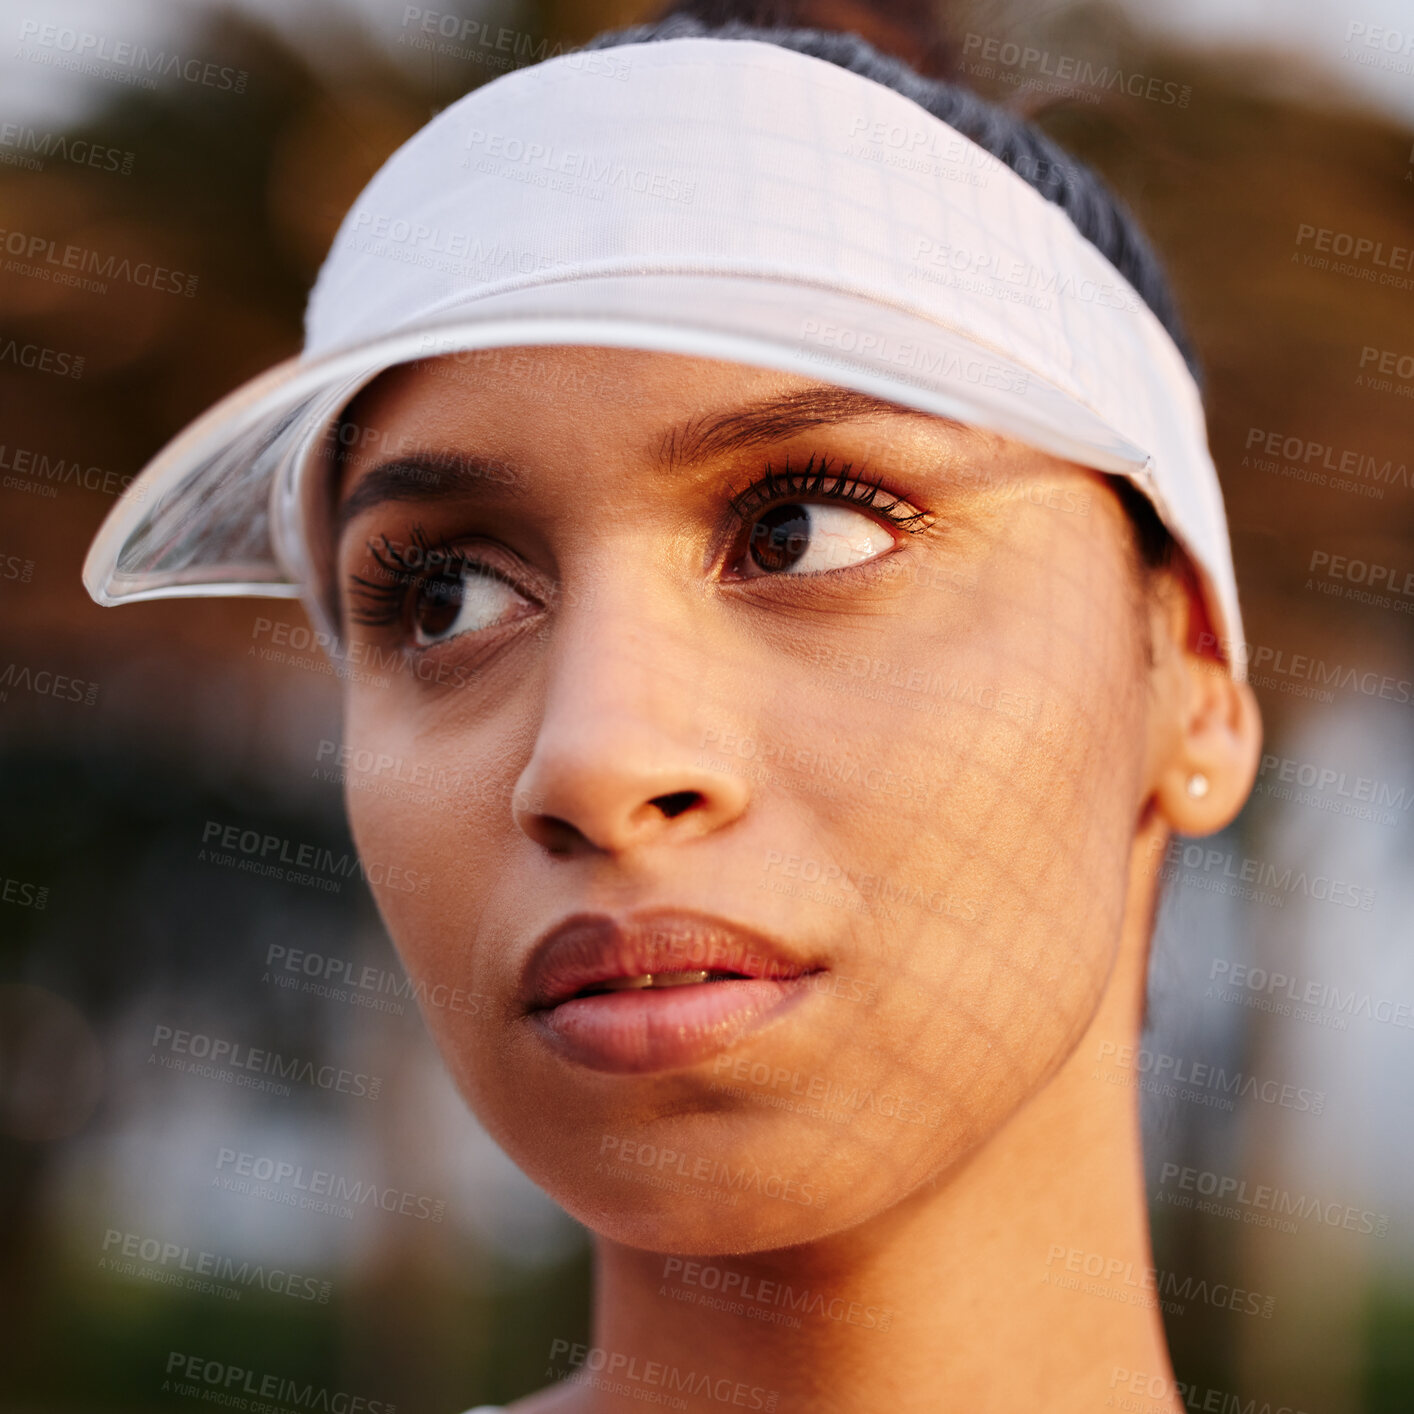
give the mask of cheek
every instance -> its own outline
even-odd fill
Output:
[[[518,771],[505,749],[482,758],[474,749],[478,740],[432,719],[431,727],[418,728],[418,708],[390,691],[350,699],[345,734],[351,764],[345,773],[345,802],[349,822],[361,859],[389,862],[428,881],[426,888],[405,892],[378,884],[379,871],[369,871],[373,895],[392,939],[412,980],[489,995],[487,980],[478,975],[477,934],[497,880],[505,876],[498,863],[514,828],[510,803]],[[436,1035],[448,1018],[429,1011],[428,1023]]]
[[[494,974],[492,949],[480,945],[489,907],[497,924],[507,921],[504,907],[492,907],[494,883],[505,871],[495,866],[495,841],[485,830],[484,804],[458,798],[458,793],[419,792],[415,802],[383,791],[350,787],[346,792],[352,829],[361,859],[390,857],[429,881],[425,891],[401,891],[369,881],[374,900],[410,982],[429,1033],[456,1085],[479,1115],[487,1108],[482,1092],[488,1073],[494,1073],[490,1051],[506,1018],[503,980]],[[486,861],[486,867],[469,867],[472,858]]]
[[[946,1102],[948,1119],[936,1135],[940,1159],[982,1137],[1055,1069],[1092,1020],[1119,941],[1136,816],[1144,721],[1137,623],[1122,574],[1095,569],[1093,543],[1069,555],[1000,555],[979,578],[977,598],[909,643],[906,669],[863,710],[852,707],[850,732],[870,757],[922,778],[922,791],[912,800],[858,791],[828,818],[835,850],[888,884],[874,920],[877,954],[889,959],[872,1039],[893,1074],[916,1076],[920,1091]]]

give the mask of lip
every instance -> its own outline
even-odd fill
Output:
[[[807,978],[824,969],[791,955],[789,950],[761,933],[697,912],[657,910],[620,917],[583,912],[565,919],[542,936],[531,953],[522,977],[521,998],[529,1020],[542,1039],[563,1058],[591,1069],[610,1073],[637,1074],[691,1066],[778,1020],[808,994]],[[585,989],[647,974],[697,971],[735,974],[731,979],[584,995]]]

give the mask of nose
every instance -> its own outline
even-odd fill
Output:
[[[745,778],[705,762],[702,709],[711,701],[712,662],[684,625],[668,628],[647,623],[641,600],[622,615],[601,614],[592,626],[565,624],[547,669],[549,676],[536,742],[513,795],[513,814],[520,831],[554,855],[571,856],[595,852],[616,855],[646,847],[701,838],[734,822],[746,811],[751,793]]]

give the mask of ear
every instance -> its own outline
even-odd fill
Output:
[[[1217,636],[1210,632],[1202,595],[1190,568],[1171,576],[1158,595],[1151,627],[1154,652],[1154,709],[1164,717],[1156,734],[1159,745],[1151,776],[1153,806],[1174,832],[1201,837],[1222,829],[1236,817],[1251,792],[1260,759],[1263,726],[1252,687],[1233,678],[1228,664],[1213,654]]]

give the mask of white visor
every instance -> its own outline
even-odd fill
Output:
[[[303,598],[318,627],[335,639],[327,561],[327,487],[318,484],[343,408],[378,373],[400,362],[513,346],[605,345],[716,358],[798,374],[994,431],[1135,484],[1194,563],[1220,644],[1244,642],[1226,521],[1198,390],[1175,343],[1133,288],[1055,205],[977,145],[893,89],[814,57],[753,39],[681,38],[570,53],[495,79],[450,106],[388,158],[345,217],[308,301],[304,352],[237,389],[183,431],[149,463],[100,527],[83,570],[88,593],[103,605],[169,596],[266,595]]]

